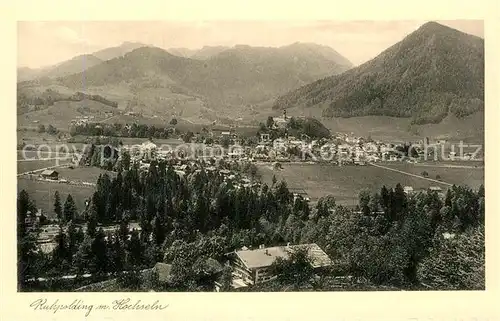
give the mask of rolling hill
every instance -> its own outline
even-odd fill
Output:
[[[137,42],[123,42],[121,45],[104,49],[93,53],[94,56],[102,60],[103,61],[110,60],[119,57],[123,56],[127,53],[139,48],[142,47],[146,46],[145,44]]]
[[[166,50],[173,55],[186,58],[190,58],[198,60],[205,60],[210,58],[230,48],[226,46],[204,46],[199,49],[177,48],[170,48]]]
[[[230,49],[230,47],[224,46],[205,46],[200,49],[195,51],[190,57],[191,58],[201,60],[205,60],[217,55],[226,50]]]
[[[76,119],[79,116],[94,116],[96,121],[100,121],[109,117],[104,113],[115,113],[116,109],[100,102],[92,100],[85,99],[80,101],[63,101],[55,102],[53,105],[41,110],[32,111],[17,116],[17,126],[25,128],[36,128],[40,123],[48,127],[49,124],[61,130],[68,130],[70,126],[71,121]]]
[[[477,113],[482,113],[484,109],[484,39],[432,22],[428,22],[396,44],[387,49],[375,58],[358,67],[349,70],[342,74],[329,77],[313,82],[278,98],[272,108],[279,109],[295,107],[300,108],[321,108],[323,117],[385,116],[410,118],[413,125],[436,124],[451,115],[460,118]]]
[[[85,54],[74,57],[71,59],[51,66],[35,69],[24,67],[18,68],[17,72],[18,76],[18,81],[27,81],[44,78],[56,78],[78,73],[97,65],[104,61],[119,57],[133,50],[146,45],[139,43],[125,42],[119,46],[107,48],[90,54]]]
[[[34,79],[38,76],[41,70],[39,69],[35,69],[27,67],[19,67],[21,68],[17,68],[17,80],[18,82],[27,81]]]
[[[102,60],[91,54],[86,54],[77,56],[69,60],[59,63],[55,65],[38,69],[33,69],[24,67],[18,69],[18,81],[23,81],[32,80],[38,78],[46,78],[44,77],[53,78],[62,77],[80,72],[86,69],[99,64],[102,63]]]
[[[217,108],[221,106],[241,106],[263,102],[307,83],[326,76],[343,72],[352,65],[342,56],[328,56],[320,52],[315,52],[316,49],[309,44],[296,44],[290,47],[274,48],[236,46],[205,60],[192,59],[173,55],[163,49],[152,47],[143,47],[132,51],[121,57],[106,61],[77,74],[70,75],[56,80],[56,84],[77,90],[110,86],[121,86],[130,92],[139,92],[150,89],[163,90],[165,94],[171,93],[190,96],[194,99],[201,99],[211,108]]]
[[[204,47],[198,52],[204,52],[205,58],[195,59],[182,57],[190,53],[181,48],[177,51],[143,46],[121,55],[122,51],[141,44],[126,44],[120,50],[115,47],[92,54],[100,59],[110,58],[111,54],[119,56],[95,65],[73,74],[55,78],[44,77],[18,83],[18,114],[46,109],[57,94],[71,95],[77,92],[100,96],[117,103],[119,109],[135,111],[147,116],[174,117],[195,123],[204,123],[216,120],[226,123],[233,123],[237,118],[254,121],[263,110],[270,110],[272,101],[281,94],[315,80],[345,71],[352,66],[347,59],[337,54],[333,49],[319,45],[298,43],[278,48],[266,47],[254,47],[241,45],[230,48],[220,47]]]
[[[169,48],[167,51],[173,55],[181,57],[189,58],[190,57],[198,51],[196,50],[185,48]]]

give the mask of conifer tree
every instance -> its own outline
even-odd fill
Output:
[[[56,191],[54,195],[54,211],[58,220],[61,221],[63,220],[63,215],[62,217],[63,212],[62,211],[60,195],[58,191]]]
[[[68,194],[67,198],[64,204],[64,210],[63,215],[64,213],[64,218],[65,222],[68,222],[76,218],[76,206],[71,194]]]

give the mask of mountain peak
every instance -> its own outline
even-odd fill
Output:
[[[434,21],[428,21],[419,27],[419,29],[452,29],[446,26],[441,24]]]
[[[125,47],[132,46],[147,46],[144,44],[139,42],[125,41],[119,46]]]
[[[412,117],[415,123],[438,123],[451,112],[460,118],[483,109],[484,98],[484,40],[476,36],[472,36],[436,22],[428,22],[396,44],[383,51],[380,55],[358,67],[339,75],[326,78],[302,87],[278,98],[274,106],[279,109],[297,106],[314,106],[325,108],[323,116],[346,117],[376,115],[399,117]]]
[[[416,34],[420,34],[431,35],[435,34],[460,35],[464,33],[460,31],[445,25],[438,23],[434,21],[429,21],[420,26],[414,33]]]
[[[297,41],[287,46],[295,46],[312,47],[326,47],[326,46],[311,42],[303,42]]]

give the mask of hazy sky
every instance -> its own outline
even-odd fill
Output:
[[[18,22],[18,66],[36,68],[54,64],[84,53],[91,53],[101,49],[118,45],[125,41],[135,41],[163,48],[182,47],[193,49],[200,48],[206,45],[226,45],[245,44],[253,46],[280,46],[298,42],[312,42],[330,46],[357,65],[372,58],[422,25],[425,21],[301,21],[294,22],[276,21],[269,22],[253,21],[167,22],[106,22],[73,21],[69,22]],[[468,33],[483,37],[483,21],[470,20],[438,21],[439,22]]]

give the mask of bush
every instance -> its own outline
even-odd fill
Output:
[[[134,270],[122,273],[118,276],[117,280],[120,287],[131,290],[136,290],[140,289],[142,283],[142,279],[140,270],[136,269],[137,270]]]
[[[58,131],[54,126],[50,125],[49,125],[46,131],[48,134],[53,135],[57,134],[58,132]]]
[[[435,246],[431,250],[429,254],[420,264],[418,270],[418,277],[421,282],[434,289],[449,290],[484,290],[485,286],[485,251],[484,226],[479,226],[468,230],[464,233],[459,234],[452,238],[439,240]]]

